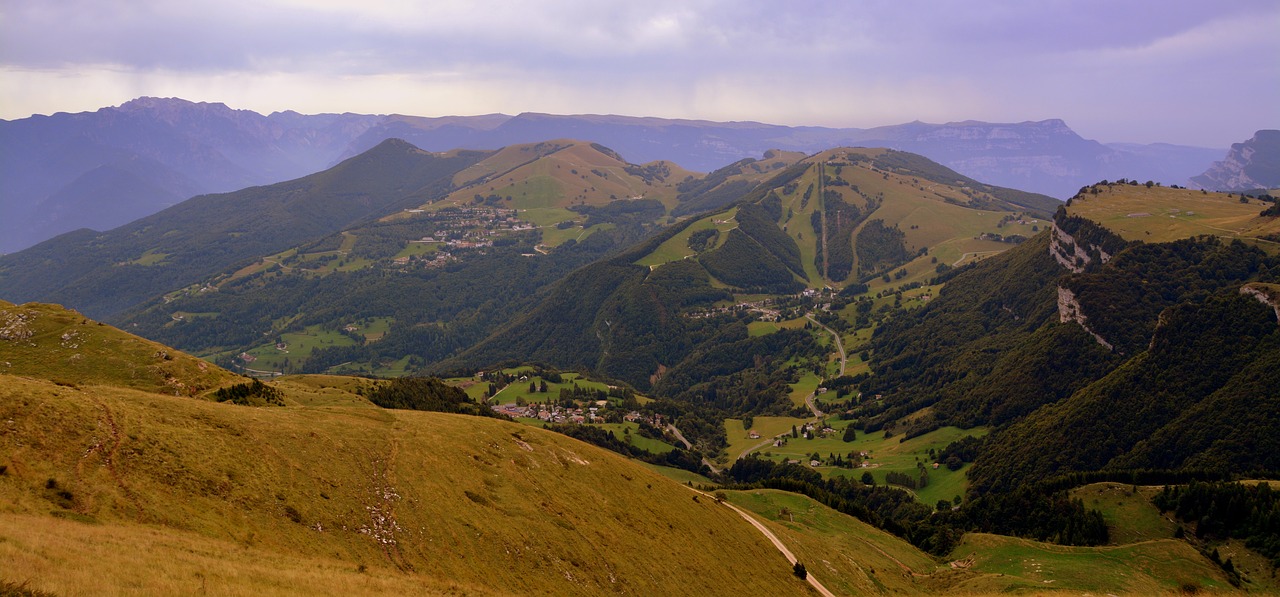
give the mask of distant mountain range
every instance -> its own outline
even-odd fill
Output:
[[[1226,157],[1221,161],[1216,162],[1204,173],[1191,179],[1192,187],[1210,190],[1225,191],[1249,191],[1261,189],[1272,189],[1280,187],[1280,130],[1258,130],[1252,138],[1242,143],[1233,144]]]
[[[608,145],[634,164],[666,160],[697,171],[711,171],[744,158],[758,158],[771,148],[810,153],[837,146],[886,147],[919,153],[965,175],[988,183],[1066,198],[1083,186],[1104,178],[1128,178],[1181,184],[1223,155],[1221,150],[1169,145],[1104,144],[1082,138],[1059,120],[1003,124],[969,121],[944,124],[912,123],[867,129],[782,126],[749,122],[719,122],[618,116],[525,114],[438,117],[344,114],[304,115],[289,111],[264,115],[215,103],[143,97],[115,107],[77,114],[61,113],[0,122],[0,252],[13,252],[68,231],[86,227],[101,231],[117,227],[198,194],[222,192],[293,179],[327,168],[391,138],[401,138],[425,150],[488,149],[560,138],[582,139]]]

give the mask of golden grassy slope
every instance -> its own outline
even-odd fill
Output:
[[[38,377],[68,384],[110,385],[175,395],[194,396],[240,379],[236,374],[163,345],[125,333],[113,327],[88,319],[76,312],[57,305],[34,303],[18,305],[0,300],[0,374]]]
[[[886,226],[900,228],[909,252],[928,246],[930,252],[901,267],[909,272],[907,277],[883,283],[877,278],[870,282],[873,291],[914,281],[925,282],[936,274],[937,264],[956,265],[980,257],[994,255],[1015,245],[977,238],[984,233],[1030,237],[1049,224],[1031,216],[1002,226],[1001,221],[1015,212],[971,208],[977,198],[995,200],[985,192],[962,183],[942,184],[900,173],[880,170],[861,158],[875,158],[888,150],[861,148],[836,148],[797,161],[809,165],[808,171],[791,181],[796,186],[788,192],[785,186],[772,189],[781,200],[782,214],[778,224],[797,244],[801,252],[801,262],[811,287],[840,286],[856,280],[857,269],[842,283],[825,280],[815,259],[821,236],[813,227],[811,217],[823,209],[824,201],[819,190],[822,177],[842,180],[850,185],[827,185],[820,188],[838,194],[842,200],[865,211],[869,202],[864,196],[874,198],[880,205],[863,221],[882,220]],[[705,217],[636,263],[653,266],[683,258],[694,253],[687,246],[687,237],[695,230],[714,226],[723,230],[734,227],[730,210],[725,210]],[[767,180],[799,156],[782,152],[769,152],[775,157],[762,160],[765,165],[778,165],[777,169],[757,172],[746,166],[738,177],[759,182]],[[812,185],[814,189],[807,200],[803,196]],[[860,226],[850,233],[855,240]]]
[[[1218,593],[1236,593],[1220,570],[1184,541],[1172,539],[1150,541],[1122,546],[1089,548],[1060,546],[1004,536],[969,533],[952,553],[952,558],[969,566],[977,575],[955,585],[956,590],[987,594],[1014,592],[1055,591],[1073,591],[1122,595],[1171,595],[1207,591]]]
[[[566,208],[572,205],[604,205],[614,200],[644,197],[670,203],[675,197],[675,185],[689,173],[673,165],[668,167],[670,175],[659,181],[648,181],[626,171],[627,163],[599,150],[591,143],[569,140],[558,140],[535,144],[514,145],[501,150],[493,156],[458,173],[453,180],[460,188],[432,206],[468,205],[476,194],[483,196],[494,194],[512,199],[501,206],[506,208],[529,209]]]
[[[359,406],[248,408],[101,386],[63,387],[41,380],[2,375],[0,379],[0,467],[0,555],[15,555],[0,577],[62,594],[138,592],[162,594],[200,582],[213,594],[301,591],[330,581],[379,593],[418,585],[431,592],[470,587],[515,594],[741,594],[749,591],[794,594],[806,591],[776,549],[734,514],[636,463],[560,435],[500,421],[434,413],[391,411]],[[382,582],[369,582],[352,573],[363,566]],[[153,572],[173,565],[174,575]]]
[[[1098,223],[1126,239],[1147,242],[1167,242],[1199,235],[1210,235],[1245,239],[1280,233],[1280,218],[1260,218],[1259,213],[1269,205],[1256,200],[1241,203],[1238,195],[1194,190],[1140,185],[1115,184],[1095,186],[1099,194],[1086,194],[1075,197],[1067,209],[1069,214],[1086,218]],[[1267,246],[1276,246],[1275,242],[1255,241]]]

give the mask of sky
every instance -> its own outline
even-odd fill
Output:
[[[0,119],[15,119],[37,114],[89,111],[142,96],[177,97],[268,113],[273,111],[387,113],[433,116],[499,113],[613,114],[861,128],[920,120],[1011,122],[1060,118],[1085,138],[1108,142],[1162,142],[1224,148],[1264,128],[1280,128],[1280,5],[1276,0],[862,0],[827,1],[635,0],[447,1],[397,0],[0,0]]]

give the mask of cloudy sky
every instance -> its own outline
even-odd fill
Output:
[[[1006,122],[1062,118],[1081,135],[1102,141],[1165,142],[1220,147],[1248,138],[1258,128],[1280,128],[1280,2],[1267,0],[884,0],[790,2],[683,0],[420,1],[416,0],[0,0],[0,118],[92,110],[145,95],[217,102],[258,111],[397,113],[431,116],[503,112],[600,113],[866,128],[915,120],[938,122],[970,119]]]

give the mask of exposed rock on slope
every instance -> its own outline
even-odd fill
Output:
[[[1280,130],[1258,130],[1251,139],[1242,143],[1233,144],[1225,159],[1215,163],[1204,173],[1191,179],[1192,188],[1221,191],[1242,191],[1280,187]]]

